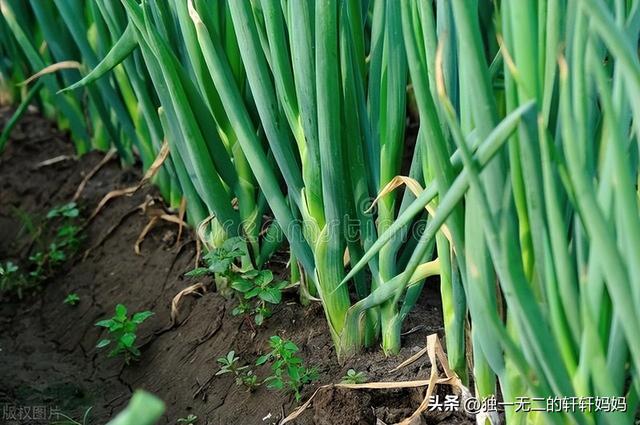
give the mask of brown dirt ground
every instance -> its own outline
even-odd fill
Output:
[[[178,325],[171,327],[170,304],[177,292],[196,282],[183,276],[195,263],[195,242],[190,234],[176,245],[177,226],[168,223],[156,226],[142,243],[142,256],[134,254],[133,243],[150,218],[135,208],[148,198],[158,196],[154,188],[145,187],[131,197],[115,198],[85,229],[86,238],[79,254],[37,292],[20,301],[0,300],[0,404],[24,406],[47,405],[78,419],[92,405],[91,424],[102,424],[125,405],[134,389],[142,388],[156,394],[168,405],[163,423],[175,424],[177,419],[192,413],[198,416],[198,424],[275,424],[298,405],[292,397],[263,387],[251,394],[235,386],[232,376],[214,376],[218,368],[215,359],[234,349],[245,363],[251,363],[266,350],[268,337],[277,334],[294,341],[301,349],[301,358],[321,371],[319,383],[305,387],[303,399],[308,398],[318,385],[338,382],[350,367],[366,373],[370,381],[428,379],[430,363],[425,358],[398,372],[388,372],[400,362],[424,346],[427,334],[443,331],[437,283],[430,283],[404,328],[416,330],[403,338],[403,350],[396,358],[385,358],[378,349],[367,352],[338,365],[320,305],[302,308],[291,293],[262,327],[255,331],[247,321],[229,314],[235,303],[211,291],[200,298],[188,297],[181,303]],[[73,147],[66,136],[37,114],[29,113],[16,128],[5,152],[0,157],[0,260],[28,258],[28,244],[15,208],[33,215],[43,215],[51,208],[69,201],[84,177],[104,156],[97,151],[78,159],[73,157]],[[420,390],[347,390],[334,388],[321,391],[309,409],[294,423],[324,425],[393,423],[411,414],[421,401]],[[142,353],[141,361],[125,367],[121,359],[109,359],[95,348],[101,332],[94,325],[97,320],[110,316],[117,302],[125,304],[131,311],[151,310],[156,314],[139,328]],[[139,169],[123,170],[113,159],[90,180],[78,202],[85,218],[107,192],[136,184],[140,177]],[[457,414],[444,417],[424,416],[418,423],[471,423]],[[61,301],[74,290],[82,300],[72,308]],[[63,155],[70,158],[35,168],[39,163]],[[9,116],[6,109],[0,112],[0,128]],[[85,260],[81,254],[92,247]],[[273,269],[282,269],[282,265],[272,264]]]

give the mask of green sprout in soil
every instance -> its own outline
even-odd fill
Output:
[[[249,392],[254,391],[260,384],[257,377],[249,368],[249,366],[240,366],[240,358],[235,355],[235,351],[231,350],[226,356],[218,358],[217,362],[221,365],[221,369],[214,375],[218,376],[232,373],[235,377],[236,386],[245,386]]]
[[[3,280],[1,281],[7,280],[14,276],[18,272],[19,268],[15,264],[10,261],[8,261],[4,264],[0,264],[0,276]]]
[[[27,285],[27,283],[16,264],[10,261],[3,263],[5,264],[0,263],[0,293],[15,293],[20,300]]]
[[[67,260],[70,256],[76,252],[80,245],[81,237],[80,233],[81,228],[73,223],[80,213],[74,203],[70,203],[53,209],[47,214],[48,224],[52,226],[51,221],[59,217],[63,220],[56,229],[53,238],[45,249],[33,253],[29,258],[31,265],[31,270],[29,273],[29,278],[35,287],[49,276]],[[40,241],[39,245],[45,245],[44,241]]]
[[[53,267],[57,266],[65,261],[67,257],[63,249],[56,243],[54,242],[49,245],[49,253],[48,255],[51,266]]]
[[[224,276],[228,275],[232,270],[233,262],[238,258],[246,255],[245,243],[242,237],[233,237],[224,241],[221,247],[215,248],[208,252],[203,258],[206,263],[207,267],[203,267],[197,268],[187,273],[186,276],[193,277],[198,277],[206,275],[220,274]]]
[[[213,249],[204,257],[207,267],[197,268],[187,273],[187,277],[198,277],[206,275],[214,275],[217,279],[218,284],[224,283],[234,290],[238,300],[238,304],[231,313],[235,316],[243,315],[253,316],[254,322],[259,326],[273,313],[268,305],[281,303],[282,293],[289,283],[285,281],[274,281],[273,273],[269,270],[257,270],[239,271],[233,267],[234,261],[243,256],[247,255],[246,244],[242,237],[233,237],[226,240],[221,247]]]
[[[52,219],[57,217],[72,218],[77,218],[79,215],[79,210],[75,202],[71,202],[54,208],[49,211],[47,215],[47,219]]]
[[[15,295],[20,300],[28,290],[37,290],[46,279],[51,276],[78,250],[82,238],[81,228],[76,222],[79,216],[79,210],[76,204],[72,202],[52,209],[46,214],[46,219],[35,228],[34,220],[24,212],[21,216],[33,240],[35,248],[29,255],[27,264],[21,269],[16,265],[9,262],[4,265],[2,274],[0,278],[0,294],[8,294]]]
[[[45,273],[45,266],[47,258],[44,252],[39,251],[28,257],[32,265],[32,269],[29,273],[29,277],[33,280],[38,281],[42,280]]]
[[[353,369],[349,369],[346,374],[346,375],[342,377],[341,383],[344,384],[361,384],[366,382],[367,378],[364,372],[358,372]]]
[[[197,421],[198,417],[194,414],[190,414],[186,417],[177,419],[177,424],[179,425],[194,425]]]
[[[269,341],[271,351],[257,359],[256,365],[262,365],[271,361],[271,375],[266,378],[264,382],[268,383],[267,387],[272,389],[283,390],[293,393],[298,402],[301,397],[301,390],[304,385],[309,383],[318,379],[318,373],[316,368],[309,368],[305,367],[301,358],[295,354],[300,350],[292,341],[285,340],[278,336],[272,336]]]
[[[56,237],[56,241],[60,246],[68,249],[74,251],[78,249],[80,241],[79,235],[81,230],[79,226],[73,224],[67,223],[59,228]]]
[[[232,312],[233,315],[252,314],[257,325],[261,325],[265,319],[271,316],[271,311],[267,304],[279,304],[282,299],[282,290],[287,287],[288,282],[284,281],[274,281],[273,273],[269,270],[251,270],[239,276],[231,282],[231,287],[240,294],[240,304]],[[254,301],[253,307],[249,301]]]
[[[131,360],[138,360],[140,356],[140,350],[134,345],[137,337],[136,333],[137,327],[154,314],[150,311],[146,311],[135,313],[130,319],[127,314],[127,309],[123,304],[118,304],[115,308],[115,315],[110,319],[100,320],[95,326],[107,328],[110,338],[100,340],[97,344],[97,348],[101,349],[109,345],[113,342],[116,346],[108,353],[108,357],[123,356],[125,364],[129,364]]]
[[[231,374],[235,377],[236,386],[244,386],[248,392],[252,392],[263,383],[267,383],[268,389],[281,390],[292,393],[299,402],[301,396],[300,391],[304,385],[318,379],[318,374],[315,368],[308,368],[303,365],[303,360],[295,354],[300,350],[295,344],[278,336],[272,336],[269,341],[271,351],[257,359],[256,366],[261,366],[271,361],[271,374],[262,381],[247,365],[242,366],[240,357],[236,355],[235,351],[230,351],[224,356],[217,359],[221,367],[216,376]]]
[[[257,387],[261,385],[262,381],[259,381],[257,376],[252,370],[247,370],[236,378],[236,385],[240,385],[244,386],[247,390],[247,392],[253,392]]]
[[[63,302],[68,305],[73,306],[77,305],[79,303],[80,299],[80,297],[74,292],[70,292],[66,297]]]
[[[232,373],[237,376],[240,371],[249,367],[247,366],[239,366],[240,358],[235,355],[235,351],[231,350],[226,356],[218,358],[217,361],[221,366],[221,369],[216,373],[216,377],[217,376],[225,374]]]

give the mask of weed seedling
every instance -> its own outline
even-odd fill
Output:
[[[15,264],[10,261],[7,261],[4,265],[0,263],[0,277],[2,281],[3,282],[10,279],[17,274],[17,273],[19,269]]]
[[[358,372],[353,369],[349,369],[346,375],[342,377],[341,383],[346,384],[361,384],[366,382],[366,375],[362,372]]]
[[[236,378],[236,385],[242,385],[247,388],[247,392],[253,392],[261,383],[256,375],[250,370],[245,372]]]
[[[48,256],[51,267],[55,267],[64,262],[67,257],[61,246],[56,243],[57,242],[52,242],[49,246]]]
[[[131,360],[135,360],[139,359],[140,353],[139,349],[134,345],[137,337],[136,334],[137,327],[154,313],[147,311],[135,313],[131,318],[128,317],[126,307],[119,303],[115,308],[115,315],[110,319],[102,320],[96,323],[96,326],[107,328],[110,338],[100,340],[97,344],[97,348],[103,348],[109,345],[113,342],[116,346],[109,352],[108,357],[114,357],[121,354],[124,358],[125,364],[129,364]]]
[[[250,315],[253,309],[252,305],[246,300],[241,298],[238,305],[232,310],[232,315],[236,316],[241,315]]]
[[[39,281],[43,280],[45,271],[45,266],[47,258],[44,252],[39,251],[29,257],[29,260],[32,264],[33,269],[29,273],[30,278],[35,281]]]
[[[193,277],[200,277],[206,275],[220,274],[225,276],[232,271],[232,263],[238,258],[246,255],[246,246],[243,237],[233,237],[224,241],[221,247],[215,248],[206,254],[203,258],[208,267],[203,267],[197,268],[187,273],[186,276]]]
[[[66,297],[63,302],[68,305],[73,306],[77,305],[79,303],[80,299],[80,297],[74,292],[70,292]]]
[[[69,253],[75,252],[79,248],[80,242],[80,236],[81,228],[74,223],[76,218],[79,217],[79,210],[75,202],[72,202],[50,210],[47,215],[47,219],[52,220],[58,218],[62,219],[55,234],[54,240],[50,243],[47,255],[48,259],[52,266],[61,263],[67,259]]]
[[[221,369],[216,373],[216,377],[217,376],[230,373],[237,375],[243,370],[248,368],[248,366],[242,366],[242,368],[239,364],[240,358],[235,355],[235,351],[231,350],[225,357],[221,357],[216,360],[221,365]]]
[[[269,270],[251,270],[237,277],[231,282],[231,287],[241,295],[240,305],[232,312],[234,315],[252,313],[256,324],[261,325],[266,318],[270,317],[271,311],[267,304],[277,304],[281,302],[282,298],[282,290],[289,284],[285,281],[274,281],[273,273]],[[247,300],[256,300],[254,307],[248,305]]]
[[[249,392],[254,391],[260,384],[256,375],[249,368],[249,366],[240,366],[240,358],[235,355],[235,351],[231,350],[226,356],[218,358],[217,362],[221,365],[221,369],[215,374],[217,376],[230,373],[234,374],[236,385],[238,386],[242,385],[246,387]]]
[[[198,417],[197,416],[193,414],[189,414],[187,417],[178,419],[177,422],[178,425],[194,425],[197,421]]]
[[[13,292],[17,295],[19,299],[22,299],[23,293],[27,287],[28,283],[20,272],[18,266],[10,261],[3,263],[5,264],[0,263],[0,293]]]
[[[226,240],[221,247],[213,249],[203,257],[208,267],[199,267],[187,273],[187,277],[200,277],[206,275],[214,275],[218,284],[224,283],[229,285],[236,293],[239,303],[232,311],[233,316],[244,315],[252,316],[257,325],[261,325],[272,314],[269,304],[277,304],[281,302],[282,292],[289,284],[285,281],[275,281],[272,272],[268,270],[255,270],[241,271],[233,267],[234,262],[240,257],[247,255],[246,244],[242,237],[234,237]]]
[[[79,210],[75,202],[71,202],[52,209],[47,213],[47,219],[52,219],[58,217],[71,218],[71,219],[79,217]]]
[[[29,257],[29,261],[21,271],[13,264],[3,266],[4,271],[0,277],[0,293],[13,293],[21,300],[25,291],[38,289],[42,283],[58,269],[79,248],[81,239],[81,227],[75,223],[79,216],[79,210],[76,204],[72,202],[52,209],[46,214],[46,220],[40,220],[37,229],[33,218],[24,213],[19,216],[35,242],[36,248]],[[45,235],[50,237],[45,241]]]
[[[57,244],[72,251],[76,251],[80,244],[80,239],[79,237],[81,229],[80,227],[73,224],[65,224],[59,228],[57,232],[56,237]]]
[[[80,242],[80,236],[81,228],[75,224],[75,219],[79,217],[79,210],[74,201],[51,210],[47,215],[47,219],[52,220],[56,218],[61,218],[62,220],[57,229],[54,240],[49,247],[49,258],[52,263],[61,262],[65,260],[67,256],[66,253],[74,252],[79,248]]]
[[[318,379],[318,371],[314,368],[308,368],[303,365],[303,360],[295,354],[300,350],[292,341],[285,340],[278,336],[272,336],[269,341],[271,351],[257,359],[256,365],[262,365],[268,362],[272,362],[271,367],[272,374],[263,381],[268,383],[268,388],[279,390],[284,390],[293,393],[298,402],[301,397],[301,390],[304,385]]]

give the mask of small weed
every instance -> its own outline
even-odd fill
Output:
[[[29,273],[30,278],[35,281],[40,281],[44,279],[45,270],[45,266],[47,258],[44,252],[37,252],[28,258],[32,265],[32,269]]]
[[[247,254],[245,240],[241,237],[234,237],[226,240],[221,247],[212,250],[204,257],[207,267],[197,268],[187,273],[187,277],[198,277],[206,275],[217,275],[223,278],[235,292],[239,302],[232,312],[233,316],[244,315],[253,316],[255,323],[259,326],[273,313],[268,305],[281,303],[282,297],[282,292],[289,284],[285,281],[274,281],[273,273],[268,270],[256,270],[240,271],[233,267],[234,261]]]
[[[107,328],[109,333],[110,338],[100,340],[97,344],[97,348],[104,348],[113,342],[117,345],[109,352],[108,357],[114,357],[120,355],[124,357],[125,364],[129,364],[131,360],[137,360],[140,356],[140,350],[134,345],[137,337],[136,334],[137,327],[154,313],[148,311],[140,312],[133,314],[131,318],[128,317],[126,307],[119,303],[115,308],[115,315],[110,319],[102,320],[96,323],[96,326]]]
[[[221,365],[221,369],[216,373],[217,376],[225,374],[232,373],[235,375],[238,375],[240,371],[248,368],[248,366],[241,367],[239,364],[240,358],[235,355],[235,351],[231,350],[225,357],[221,357],[216,360]]]
[[[240,304],[233,310],[232,314],[236,315],[243,314],[253,314],[255,323],[260,326],[265,319],[271,316],[271,311],[267,304],[277,304],[281,302],[282,298],[282,290],[289,284],[285,281],[274,281],[273,273],[269,270],[251,270],[236,277],[231,283],[231,287],[241,295]],[[248,300],[256,300],[253,307],[249,304]]]
[[[203,258],[208,267],[197,268],[187,273],[186,276],[193,277],[200,277],[209,274],[219,274],[226,275],[231,271],[233,262],[238,258],[247,254],[244,239],[241,237],[233,237],[224,241],[221,247],[216,248],[207,253]]]
[[[252,392],[262,383],[258,381],[257,376],[249,368],[249,366],[240,366],[240,358],[235,355],[235,351],[231,350],[226,356],[218,358],[217,362],[221,365],[221,369],[214,375],[218,376],[231,373],[235,376],[236,385],[240,386],[241,385],[246,387],[248,392]]]
[[[250,302],[244,299],[240,299],[238,304],[232,311],[232,315],[236,316],[241,315],[250,315],[253,309],[253,308]]]
[[[267,383],[267,388],[291,392],[299,402],[301,396],[301,390],[304,385],[318,379],[317,369],[305,367],[301,358],[296,355],[299,350],[295,344],[278,336],[272,336],[269,341],[271,351],[256,360],[256,367],[271,362],[271,375],[262,380],[247,366],[241,366],[240,359],[232,350],[226,356],[218,358],[217,361],[222,367],[215,375],[234,374],[236,379],[236,385],[246,387],[248,392],[252,392],[263,383]]]
[[[28,283],[25,279],[23,274],[20,271],[18,266],[10,261],[3,263],[5,264],[0,263],[0,293],[10,292],[16,294],[20,300],[21,299],[25,290],[28,288]]]
[[[353,369],[349,369],[346,375],[342,377],[341,383],[346,384],[361,384],[366,382],[367,378],[364,372],[358,372]]]
[[[189,414],[187,417],[178,419],[177,422],[178,425],[193,425],[197,422],[198,418],[197,416],[193,414]]]
[[[254,392],[257,387],[261,385],[262,382],[258,380],[257,374],[256,376],[253,371],[249,370],[236,378],[236,385],[242,385],[247,388],[247,392]]]
[[[20,217],[23,222],[24,226],[32,237],[36,247],[29,257],[27,263],[20,271],[15,264],[4,268],[8,269],[0,278],[0,294],[12,294],[21,299],[26,291],[36,289],[79,249],[82,237],[81,228],[76,222],[79,216],[79,210],[76,204],[72,202],[52,209],[47,213],[46,219],[39,221],[37,229],[34,218],[20,211]],[[52,235],[46,239],[44,235]]]
[[[77,305],[79,303],[80,299],[80,297],[74,292],[70,292],[66,297],[63,302],[68,305],[73,306]]]
[[[15,264],[10,261],[7,261],[4,265],[0,264],[0,278],[7,279],[9,279],[15,275],[16,275],[19,269]]]
[[[51,220],[60,217],[62,220],[56,230],[54,240],[49,246],[49,256],[52,261],[64,261],[66,257],[65,253],[75,252],[79,248],[81,236],[81,227],[74,222],[79,216],[79,210],[75,202],[72,202],[53,209],[47,214],[47,219]]]
[[[79,215],[79,210],[75,202],[71,202],[54,208],[49,211],[46,217],[48,219],[52,219],[57,217],[72,218],[77,218]]]
[[[289,391],[293,393],[298,402],[301,397],[301,390],[304,385],[309,383],[318,379],[318,371],[314,368],[308,368],[303,365],[303,360],[295,354],[300,350],[292,341],[285,340],[278,336],[272,336],[269,341],[271,351],[257,359],[256,365],[262,365],[268,362],[272,362],[271,367],[272,374],[263,381],[267,383],[268,388]]]
[[[52,267],[57,266],[65,261],[67,257],[61,246],[54,242],[49,245],[49,250],[48,257]]]
[[[79,236],[80,234],[81,228],[73,224],[65,224],[58,229],[56,236],[56,240],[59,245],[70,250],[74,251],[79,248],[80,240]]]

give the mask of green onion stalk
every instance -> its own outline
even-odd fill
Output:
[[[264,196],[257,188],[256,177],[239,145],[240,132],[230,124],[230,117],[223,107],[221,97],[207,68],[205,57],[196,40],[197,35],[184,2],[172,2],[167,9],[159,9],[155,3],[138,3],[126,1],[122,3],[126,10],[130,27],[150,75],[161,106],[161,123],[169,144],[177,174],[187,199],[187,209],[192,208],[195,224],[210,221],[212,226],[208,242],[214,247],[228,236],[243,235],[247,241],[249,254],[243,260],[243,267],[261,267],[279,246],[282,239],[278,223],[272,223],[265,233],[269,238],[269,243],[260,235],[266,204]],[[237,66],[239,55],[234,33],[224,33],[217,40],[224,45],[225,62],[229,64],[229,78],[238,88],[238,95],[242,101],[252,102],[244,88],[244,69]],[[209,21],[216,31],[223,31],[229,20],[228,8],[221,4],[207,4]],[[247,111],[245,132],[250,133],[258,145],[262,144],[257,127],[252,116]],[[264,155],[265,162],[271,161]]]
[[[183,3],[175,3],[180,30],[185,37],[201,93],[208,94],[209,106],[228,147],[240,147],[233,164],[252,172],[281,228],[289,241],[294,258],[299,261],[322,299],[339,353],[350,352],[375,341],[379,326],[376,312],[369,314],[356,332],[343,332],[346,314],[351,304],[349,288],[340,284],[345,272],[345,251],[353,262],[375,238],[376,229],[372,217],[362,211],[363,200],[379,190],[399,169],[400,146],[403,139],[406,65],[392,71],[395,76],[384,80],[387,85],[370,104],[365,95],[364,21],[367,10],[360,2],[316,4],[315,9],[309,2],[289,2],[284,9],[281,2],[265,1],[253,3],[231,2],[213,5],[200,1],[191,1],[187,3],[188,22]],[[128,12],[140,35],[152,49],[163,43],[142,11],[146,8],[125,0]],[[382,180],[377,165],[370,175],[363,164],[373,156],[379,161],[381,139],[388,143],[389,155],[397,158],[386,169]],[[359,240],[347,240],[345,236],[346,223],[351,216],[357,217]],[[370,289],[363,272],[354,279],[356,296],[365,297]],[[381,50],[377,73],[385,74],[395,57]],[[372,135],[370,115],[383,117],[384,133]],[[357,118],[348,120],[341,98],[353,106]],[[231,14],[223,26],[212,17],[224,15],[221,9]],[[159,61],[163,66],[172,60],[168,47],[166,57]],[[390,38],[392,30],[383,25],[379,31]],[[393,215],[393,206],[385,198],[387,215]],[[291,211],[292,206],[299,212],[303,227]],[[246,97],[244,74],[252,97]],[[224,41],[231,34],[238,45]],[[399,15],[394,36],[399,37]],[[285,182],[286,192],[281,191],[280,180]],[[388,317],[399,313],[390,307]],[[228,181],[227,186],[234,188],[235,181]],[[395,40],[388,39],[387,51]],[[389,103],[382,106],[382,97]],[[256,116],[261,127],[256,128]],[[268,146],[261,137],[260,128]]]
[[[195,33],[184,2],[170,2],[163,8],[154,1],[141,5],[130,2],[117,3],[100,0],[75,9],[73,0],[61,0],[50,3],[32,2],[31,8],[20,11],[33,13],[55,61],[74,59],[85,63],[89,71],[79,80],[77,70],[64,70],[59,73],[66,87],[59,96],[78,96],[80,87],[88,93],[89,114],[96,139],[105,132],[115,144],[125,162],[130,162],[134,155],[141,157],[143,169],[147,169],[162,149],[163,143],[168,142],[171,154],[158,172],[154,180],[171,206],[178,209],[184,195],[187,201],[187,218],[195,228],[202,222],[211,222],[211,230],[206,242],[214,246],[227,237],[242,233],[247,239],[250,253],[243,260],[245,267],[261,267],[279,246],[282,239],[277,222],[266,231],[275,240],[265,244],[259,243],[262,221],[266,204],[263,194],[256,190],[257,184],[223,108],[195,39]],[[225,32],[221,39],[236,82],[247,97],[250,93],[244,89],[244,70],[241,65],[235,35],[228,29],[231,25],[228,7],[219,2],[207,15],[212,26]]]
[[[3,3],[3,18],[24,55],[28,57],[28,74],[34,74],[49,65],[65,61],[75,60],[81,64],[80,69],[63,69],[54,75],[49,73],[41,77],[45,84],[41,97],[45,112],[50,109],[47,102],[52,102],[57,106],[63,120],[68,122],[78,153],[82,154],[90,148],[105,150],[114,143],[124,164],[131,164],[135,155],[139,157],[145,170],[149,167],[159,152],[162,144],[162,136],[157,133],[159,123],[155,108],[150,108],[148,89],[143,86],[130,64],[126,64],[132,83],[122,67],[108,61],[97,61],[120,35],[122,22],[112,15],[114,9],[103,2],[95,2],[84,4],[69,0],[50,2],[15,2],[10,0]],[[179,204],[179,190],[172,200],[167,163],[158,173],[155,180],[164,196],[175,206]],[[113,68],[113,78],[97,79]],[[145,112],[145,120],[140,112],[141,108],[151,109],[153,114]],[[85,85],[86,92],[68,90]],[[86,69],[92,69],[86,76],[76,83]],[[38,51],[34,50],[36,45],[40,46]],[[155,129],[152,120],[156,121]]]
[[[471,324],[472,369],[478,397],[495,396],[499,388],[505,401],[524,396],[544,399],[537,412],[524,413],[506,408],[507,423],[632,423],[638,404],[638,343],[633,330],[637,328],[638,285],[637,234],[640,218],[638,211],[638,137],[640,66],[637,54],[640,11],[637,2],[568,1],[526,2],[505,1],[490,7],[484,2],[436,2],[435,20],[452,16],[455,31],[440,31],[430,18],[433,5],[409,0],[402,1],[405,42],[411,78],[420,114],[420,131],[431,132],[429,155],[439,155],[434,142],[441,140],[433,128],[439,127],[449,159],[431,160],[425,167],[433,176],[426,188],[379,238],[345,278],[349,278],[375,257],[399,230],[436,199],[435,213],[406,266],[388,284],[406,289],[432,239],[436,239],[439,261],[460,276]],[[546,399],[555,397],[625,397],[627,408],[607,414],[592,409],[558,412],[544,412]],[[380,306],[394,295],[382,286],[354,305],[347,321],[356,323],[366,310]],[[463,340],[447,341],[448,360],[458,372],[465,365],[458,362]],[[438,234],[448,237],[454,262],[445,262]],[[453,318],[443,291],[446,333],[452,332]],[[438,178],[437,166],[448,167],[451,178]],[[490,420],[491,412],[482,412],[481,421]],[[457,211],[465,216],[462,222],[456,220]]]
[[[445,32],[453,24],[450,5],[443,5],[436,19],[429,3],[420,4],[409,1],[402,1],[402,12],[404,36],[413,87],[420,115],[421,136],[418,142],[426,153],[421,160],[425,181],[434,181],[441,197],[445,194],[454,180],[455,172],[449,161],[452,151],[451,143],[447,138],[447,133],[442,124],[441,112],[432,92],[435,88],[435,64],[437,37],[439,31]],[[451,250],[451,242],[441,230],[436,237],[437,252],[441,263],[440,275],[444,317],[447,336],[447,350],[451,367],[462,377],[466,377],[465,334],[466,301],[461,285],[456,253]],[[447,227],[457,236],[462,234],[464,223],[462,207],[457,206],[447,221]],[[451,74],[455,71],[452,60],[446,62],[447,89],[453,91],[455,80]],[[461,245],[465,242],[460,238],[456,242]],[[436,198],[432,204],[435,208],[438,203]]]
[[[8,28],[12,35],[12,40],[15,40],[14,51],[21,59],[21,63],[25,70],[23,76],[28,76],[34,74],[53,62],[48,54],[42,55],[38,50],[43,39],[34,29],[35,25],[27,3],[13,0],[3,0],[0,4],[0,11],[6,24],[5,32]],[[59,96],[53,96],[62,86],[56,75],[50,74],[41,77],[45,85],[40,93],[41,98],[50,100],[63,118],[68,123],[76,149],[80,155],[89,152],[92,143],[90,135],[84,120],[81,104],[77,96],[70,94]]]
[[[70,129],[78,152],[115,145],[126,164],[138,156],[147,168],[167,141],[171,153],[156,181],[173,207],[187,199],[187,216],[193,225],[210,222],[209,242],[214,246],[228,236],[244,235],[249,250],[243,266],[260,268],[286,237],[291,250],[292,276],[301,283],[303,301],[315,294],[321,299],[339,359],[380,341],[386,354],[399,352],[402,323],[416,303],[427,277],[439,274],[449,365],[467,384],[472,373],[477,397],[501,396],[506,402],[522,397],[625,397],[628,409],[609,413],[589,409],[558,412],[505,410],[508,423],[633,423],[639,397],[640,343],[637,339],[640,298],[640,225],[639,200],[640,64],[636,47],[640,29],[640,1],[556,0],[541,2],[337,0],[179,1],[98,0],[84,5],[76,0],[34,1],[0,0],[0,50],[15,67],[0,61],[0,76],[12,84],[57,62],[75,60],[83,66],[43,75],[35,86],[24,90],[20,112],[35,100]],[[405,142],[407,88],[420,116],[415,148],[409,153]],[[401,196],[392,190],[400,178],[410,189]],[[264,234],[260,230],[268,213],[276,217]],[[376,213],[364,207],[378,194]],[[480,421],[492,421],[491,412],[481,412]],[[419,223],[427,223],[421,234],[412,232]],[[410,155],[410,167],[401,160]]]
[[[19,102],[23,96],[16,84],[28,78],[25,74],[23,64],[25,60],[22,56],[21,50],[8,25],[6,20],[2,14],[0,14],[0,56],[2,59],[0,62],[0,102],[4,105],[13,102]]]
[[[340,283],[350,265],[355,263],[414,197],[408,193],[401,198],[389,190],[380,197],[377,216],[364,211],[368,202],[403,171],[407,70],[399,5],[385,2],[331,1],[324,3],[263,1],[244,4],[240,2],[171,1],[162,7],[156,2],[124,0],[119,3],[100,0],[83,6],[74,0],[23,3],[3,1],[3,18],[30,64],[30,72],[63,60],[77,60],[83,67],[42,76],[47,93],[55,93],[56,102],[71,98],[79,111],[86,98],[89,124],[69,110],[60,110],[76,134],[84,133],[96,149],[114,144],[126,164],[139,155],[146,170],[167,141],[171,154],[154,180],[171,206],[177,207],[185,196],[189,221],[196,227],[202,222],[212,223],[207,242],[214,246],[226,237],[242,233],[250,249],[243,266],[262,267],[284,236],[289,240],[293,261],[301,265],[309,295],[321,296],[340,356],[376,343],[380,335],[386,353],[399,351],[401,324],[420,294],[423,280],[377,309],[370,309],[354,331],[344,330],[349,307],[395,275],[398,263],[406,262],[415,238],[404,244],[412,223],[405,224],[395,240],[369,267],[369,273],[357,273],[348,287]],[[425,180],[419,170],[428,150],[415,151],[409,175],[420,184]],[[264,233],[276,242],[263,241],[260,231],[267,206],[276,219]],[[40,42],[39,32],[47,43],[45,61],[34,49]],[[432,249],[423,256],[430,260]]]
[[[264,179],[258,179],[276,217],[287,236],[294,253],[313,282],[322,301],[339,357],[343,357],[375,342],[381,332],[383,346],[388,353],[399,351],[401,324],[420,291],[400,292],[382,308],[369,310],[353,327],[347,327],[347,315],[354,302],[365,297],[395,273],[395,264],[401,244],[389,247],[371,264],[369,277],[364,273],[354,274],[351,287],[342,283],[346,270],[345,259],[354,264],[374,241],[378,231],[383,231],[396,215],[395,196],[389,192],[382,197],[377,228],[373,216],[364,211],[366,200],[381,191],[400,171],[404,138],[407,68],[403,49],[399,6],[391,2],[377,2],[372,6],[371,35],[366,30],[369,9],[363,3],[354,1],[288,2],[265,0],[258,3],[229,2],[234,29],[256,108],[278,168],[269,172],[277,171],[286,183],[288,196],[299,211],[304,223],[300,233],[289,212],[278,209],[283,194]],[[190,11],[210,71],[229,115],[236,114],[232,122],[240,133],[249,111],[242,103],[223,56],[224,49],[202,20],[205,15],[199,2],[189,2]],[[252,169],[264,169],[262,156],[250,137],[239,139]],[[439,272],[433,268],[425,272],[424,277]],[[371,64],[365,60],[368,46]],[[357,238],[347,237],[353,231]]]

